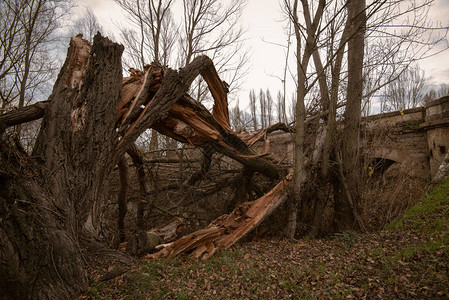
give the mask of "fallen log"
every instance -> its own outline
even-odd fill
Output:
[[[145,257],[149,259],[169,258],[182,253],[188,253],[192,259],[196,259],[200,258],[207,259],[218,251],[230,247],[251,231],[265,219],[278,207],[285,202],[288,197],[288,183],[293,179],[293,174],[289,174],[269,192],[255,201],[244,203],[235,209],[232,213],[223,215],[216,219],[205,228],[183,237],[172,243],[160,245],[155,248],[160,251],[153,254],[149,254]]]

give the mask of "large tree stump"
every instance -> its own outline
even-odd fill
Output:
[[[93,205],[100,199],[104,181],[112,168],[111,163],[115,146],[115,114],[120,98],[122,76],[121,65],[121,55],[124,47],[97,35],[92,48],[89,43],[78,36],[71,40],[67,58],[60,72],[47,106],[34,153],[40,159],[34,160],[27,157],[18,157],[4,141],[0,141],[1,146],[0,179],[0,240],[0,293],[11,299],[37,298],[54,299],[73,298],[87,286],[87,275],[79,244],[81,235],[86,234],[85,225]]]

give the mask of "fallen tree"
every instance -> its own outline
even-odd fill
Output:
[[[279,177],[279,169],[259,154],[254,153],[244,141],[230,129],[227,108],[226,92],[210,59],[204,56],[198,57],[187,66],[178,71],[151,65],[144,74],[137,72],[127,80],[122,77],[121,57],[123,47],[98,34],[92,46],[79,35],[71,40],[66,60],[60,72],[48,102],[43,102],[19,111],[3,114],[0,119],[0,241],[0,294],[13,299],[24,298],[72,298],[87,287],[87,274],[81,249],[99,234],[98,211],[107,200],[105,196],[109,178],[115,165],[119,163],[125,153],[132,148],[136,139],[144,130],[154,127],[181,141],[205,148],[211,148],[239,161],[247,168],[273,178]],[[7,127],[43,116],[41,127],[31,157],[14,149],[3,133]],[[246,223],[245,229],[229,238],[223,245],[227,245],[256,226],[260,220],[281,203],[278,197],[284,198],[284,182],[266,198],[265,208],[251,205],[245,214],[254,220]],[[195,102],[186,94],[193,80],[200,75],[204,77],[215,100],[215,105],[212,114]]]
[[[230,214],[221,216],[212,222],[205,228],[197,231],[181,238],[174,242],[157,246],[158,252],[145,256],[150,259],[155,259],[163,257],[169,258],[182,253],[189,253],[191,258],[197,259],[200,258],[208,258],[218,251],[230,247],[251,231],[271,214],[274,210],[285,202],[288,197],[288,186],[293,177],[290,173],[284,180],[279,183],[270,191],[255,201],[244,203],[238,207]]]

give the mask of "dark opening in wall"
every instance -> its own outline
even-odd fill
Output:
[[[431,148],[430,150],[430,157],[434,158],[433,157],[433,152]]]
[[[446,152],[446,147],[441,145],[439,145],[439,148],[440,154],[445,154]]]

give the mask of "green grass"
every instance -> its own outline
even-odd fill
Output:
[[[417,230],[427,235],[433,236],[437,235],[443,231],[448,231],[449,227],[449,179],[446,179],[436,188],[431,191],[414,206],[405,212],[403,216],[389,225],[388,228],[393,229],[401,229],[408,228]]]

